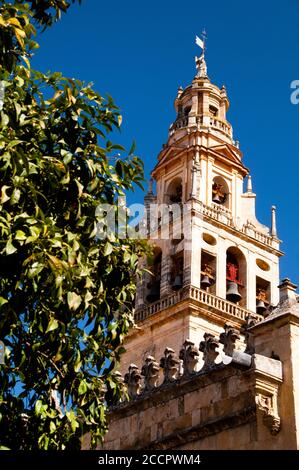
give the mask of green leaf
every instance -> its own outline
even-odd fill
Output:
[[[40,415],[42,410],[43,404],[41,400],[37,400],[35,404],[35,413],[36,415]]]
[[[11,186],[3,185],[1,189],[1,197],[0,201],[2,204],[10,200],[10,196],[7,195],[6,192],[10,187]]]
[[[2,297],[0,297],[0,306],[1,308],[4,304],[8,303],[8,300]]]
[[[6,254],[9,255],[10,255],[16,252],[17,250],[18,249],[13,246],[15,245],[13,245],[11,240],[9,240],[6,245]]]
[[[55,318],[51,318],[48,324],[46,331],[46,333],[48,333],[58,328],[59,324],[57,320]]]
[[[17,230],[15,237],[16,240],[26,240],[26,238],[27,238],[25,233],[21,230]]]
[[[78,390],[78,394],[81,395],[85,394],[86,393],[88,389],[87,385],[86,380],[82,380],[80,383]]]
[[[108,256],[112,253],[113,249],[113,246],[108,242],[106,242],[104,249],[104,256]]]
[[[74,311],[78,309],[82,301],[82,297],[74,292],[68,292],[67,296],[67,300],[69,308]]]
[[[56,425],[53,420],[52,422],[51,420],[50,425],[50,433],[54,433],[56,430]]]
[[[129,151],[129,155],[133,155],[135,151],[136,147],[136,143],[134,139],[131,147]]]
[[[38,275],[45,267],[44,264],[38,262],[34,262],[30,268],[28,270],[28,277],[31,279]]]

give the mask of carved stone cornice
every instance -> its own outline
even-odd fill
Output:
[[[235,427],[253,422],[256,420],[255,406],[253,406],[243,409],[239,412],[225,416],[213,421],[200,425],[199,425],[173,433],[166,437],[156,441],[145,447],[139,450],[166,450],[175,449],[191,442],[197,441],[210,436]]]

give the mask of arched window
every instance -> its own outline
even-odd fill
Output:
[[[170,281],[172,289],[176,291],[177,290],[181,289],[183,285],[183,281],[184,259],[184,251],[182,250],[174,255],[173,257],[172,255],[172,266],[170,276]]]
[[[147,302],[151,303],[159,300],[160,298],[161,271],[162,253],[161,248],[154,248],[154,257],[152,262],[149,266],[149,270],[151,271],[151,275],[149,275],[149,280],[146,286],[147,287],[146,298]]]
[[[184,116],[188,116],[191,110],[191,106],[186,106],[184,109]]]
[[[171,181],[171,182],[168,187],[166,195],[166,200],[165,202],[169,204],[180,203],[182,202],[182,179],[178,177]]]
[[[228,209],[230,208],[229,192],[229,188],[227,183],[224,178],[220,177],[221,176],[217,176],[213,179],[212,192],[212,199],[213,203],[224,206]]]
[[[271,293],[271,287],[270,282],[267,281],[257,276],[256,279],[256,310],[258,314],[264,315],[270,305]]]
[[[217,117],[218,115],[218,109],[214,106],[210,105],[209,108],[209,112],[213,117]]]
[[[226,262],[226,280],[227,286],[226,297],[229,301],[240,304],[242,306],[246,306],[247,302],[247,266],[246,259],[244,255],[238,248],[234,247],[230,247],[227,251]]]
[[[212,255],[206,251],[202,250],[201,255],[201,288],[216,295],[216,256]]]

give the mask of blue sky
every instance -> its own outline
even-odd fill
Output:
[[[233,0],[190,0],[186,2],[175,0],[143,2],[134,0],[106,2],[99,0],[83,0],[82,6],[73,6],[60,22],[37,38],[41,46],[33,61],[34,68],[44,71],[61,71],[64,75],[94,82],[96,88],[101,94],[109,93],[121,109],[124,121],[118,141],[128,147],[134,138],[137,143],[137,152],[145,162],[146,176],[156,163],[156,157],[167,137],[168,127],[175,117],[173,102],[179,85],[188,86],[195,74],[194,57],[199,51],[193,39],[205,27],[208,35],[207,54],[208,73],[212,81],[220,86],[226,85],[231,104],[228,117],[234,128],[234,136],[240,143],[245,165],[250,168],[257,197],[257,211],[260,222],[270,224],[270,206],[277,205],[279,237],[283,240],[282,249],[286,254],[281,263],[281,277],[288,277],[299,284],[299,212],[298,208],[299,178],[298,170],[299,146],[299,106],[292,105],[290,99],[290,83],[299,78],[299,0],[269,0],[244,2]],[[142,192],[136,192],[137,203],[142,200]]]

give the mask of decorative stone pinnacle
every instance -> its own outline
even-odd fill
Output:
[[[238,330],[237,330],[232,326],[228,324],[224,324],[224,332],[220,334],[220,343],[224,344],[223,351],[227,356],[232,356],[235,349],[235,344],[238,339],[240,339],[240,336]]]
[[[214,335],[209,333],[205,333],[204,336],[204,340],[200,342],[199,349],[203,353],[203,357],[204,363],[202,370],[206,370],[211,368],[215,365],[215,361],[219,353],[219,352],[215,349],[219,347],[219,342]]]
[[[148,190],[148,194],[152,195],[153,193],[153,179],[152,176],[149,180]]]
[[[125,374],[124,379],[124,380],[127,385],[130,398],[134,398],[138,396],[140,394],[141,390],[141,382],[142,378],[138,367],[134,364],[130,364],[128,373]]]
[[[157,384],[159,376],[159,364],[155,359],[153,356],[147,356],[145,360],[145,364],[142,366],[141,373],[144,377],[144,383],[145,387],[144,390],[147,391],[152,390],[157,387]]]
[[[273,205],[271,208],[271,236],[276,238],[277,236],[277,232],[276,215],[276,206]]]
[[[183,89],[181,85],[178,89],[177,96],[177,98],[180,98],[181,94],[182,96],[183,90]]]
[[[183,362],[184,374],[182,375],[190,375],[196,372],[196,366],[198,362],[199,358],[199,351],[198,349],[193,342],[187,339],[183,344],[183,346],[181,350],[180,349],[179,357]]]
[[[164,374],[164,383],[172,382],[176,380],[178,371],[179,371],[180,365],[180,361],[176,354],[174,350],[170,348],[166,348],[164,352],[164,357],[161,358],[160,362],[160,366],[163,370]]]
[[[248,175],[247,184],[247,193],[252,193],[252,179],[250,175]]]
[[[222,97],[226,97],[227,95],[227,93],[225,85],[223,84],[221,88],[221,95]]]

